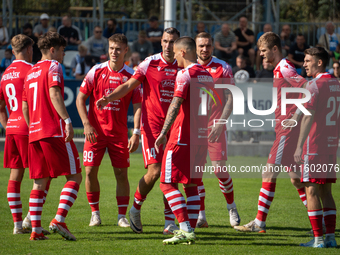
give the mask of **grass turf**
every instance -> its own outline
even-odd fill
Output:
[[[60,235],[56,234],[49,235],[50,240],[42,241],[29,241],[29,235],[12,235],[13,225],[12,218],[6,197],[7,185],[9,174],[9,169],[1,169],[0,176],[0,229],[0,254],[134,254],[246,254],[318,254],[322,253],[333,254],[339,254],[339,249],[318,249],[299,247],[299,243],[309,241],[310,237],[305,233],[311,229],[305,208],[300,200],[297,192],[288,178],[282,178],[278,180],[274,201],[271,206],[267,222],[267,234],[251,233],[240,233],[231,228],[224,198],[218,187],[218,182],[216,178],[204,178],[206,193],[206,212],[209,228],[201,229],[196,229],[197,242],[193,245],[162,245],[162,240],[168,237],[162,235],[164,224],[162,194],[157,183],[142,207],[143,234],[134,234],[130,228],[121,228],[117,226],[117,209],[115,195],[115,189],[116,185],[114,175],[108,155],[106,153],[99,171],[99,179],[101,187],[100,206],[102,226],[98,227],[88,227],[91,211],[87,201],[84,184],[85,175],[78,194],[78,198],[68,214],[66,221],[69,229],[77,238],[77,242],[63,241]],[[261,178],[233,178],[234,185],[235,199],[241,219],[241,224],[247,223],[255,218],[257,210],[257,201],[261,184]],[[42,226],[47,229],[57,210],[60,192],[65,182],[64,176],[52,181],[42,215]],[[133,201],[133,196],[139,180],[145,172],[141,154],[132,154],[130,160],[129,176],[131,192],[129,210]],[[228,164],[235,165],[238,170],[241,165],[259,165],[266,162],[266,158],[256,157],[239,157],[229,157]],[[23,218],[27,215],[29,195],[32,187],[32,182],[28,177],[27,169],[21,188],[21,198],[23,205]],[[334,198],[337,203],[340,199],[340,185],[336,183],[333,187]],[[339,231],[337,227],[336,237],[340,244]],[[2,151],[0,156],[3,160]]]

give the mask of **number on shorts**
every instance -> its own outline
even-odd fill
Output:
[[[150,150],[149,147],[146,151],[148,155],[148,159],[149,161],[151,156],[153,158],[156,159],[156,153],[155,148],[151,148]]]
[[[83,161],[86,162],[92,162],[93,160],[93,151],[84,151],[83,156]]]
[[[36,109],[37,95],[37,87],[38,83],[36,82],[29,84],[29,89],[33,88],[34,89],[33,96],[33,111],[37,110]]]
[[[327,126],[331,126],[336,124],[336,121],[331,119],[336,111],[336,103],[340,101],[340,97],[337,97],[335,100],[335,97],[330,97],[327,102],[327,108],[331,108],[331,110],[326,116],[326,124]],[[336,119],[339,117],[340,109],[340,104],[339,104],[337,112]]]
[[[8,84],[7,84],[5,88],[7,97],[8,97],[8,101],[10,106],[11,111],[16,111],[18,108],[18,101],[16,97],[16,91],[14,85],[15,84],[10,83]]]

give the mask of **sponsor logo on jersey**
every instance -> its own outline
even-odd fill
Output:
[[[159,72],[161,69],[161,67],[159,66],[157,68]]]
[[[213,82],[213,78],[211,76],[203,75],[198,75],[197,77],[199,82]]]
[[[102,74],[102,75],[103,80],[106,76],[105,74]]]
[[[165,87],[169,87],[174,88],[175,84],[176,83],[172,80],[163,80],[161,83],[162,86]]]
[[[41,75],[41,71],[43,70],[40,70],[36,72],[33,72],[27,76],[27,81],[29,81],[31,79],[39,77]]]
[[[339,92],[340,90],[340,86],[338,85],[331,85],[329,86],[330,92]]]
[[[212,67],[210,71],[212,73],[216,73],[217,69],[216,67]]]
[[[122,81],[123,83],[127,82],[128,78],[127,76],[123,76]]]
[[[109,76],[110,81],[111,80],[115,80],[119,81],[122,79],[120,77],[114,76]],[[103,79],[105,76],[105,74],[102,75],[104,75]]]
[[[53,73],[52,76],[53,81],[56,81],[61,82],[60,76],[58,72],[57,73]]]
[[[174,69],[165,68],[166,73],[167,72],[171,72],[175,73],[178,71]]]
[[[13,72],[15,71],[8,73],[2,76],[2,80],[15,79],[19,78],[20,72]]]

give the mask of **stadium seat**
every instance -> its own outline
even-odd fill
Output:
[[[71,68],[71,64],[73,59],[78,53],[78,51],[66,51],[65,54],[63,61],[63,66],[64,64],[65,68]]]
[[[0,62],[5,56],[5,49],[0,49]]]

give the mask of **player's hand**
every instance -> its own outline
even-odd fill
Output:
[[[215,126],[211,126],[207,128],[212,130],[211,131],[208,137],[210,143],[211,142],[217,142],[223,130],[223,126],[225,125],[217,124]]]
[[[84,125],[84,133],[87,141],[89,141],[91,143],[95,143],[97,142],[96,137],[97,136],[98,136],[97,132],[93,126],[88,123]]]
[[[74,135],[74,132],[73,127],[71,122],[70,124],[66,124],[65,127],[65,133],[66,135],[65,142],[69,142],[73,139]]]
[[[159,153],[159,149],[162,144],[166,144],[167,140],[166,136],[162,134],[160,134],[156,140],[154,146],[157,153]]]
[[[294,161],[298,164],[303,164],[304,162],[301,157],[302,155],[302,148],[296,148],[296,150],[294,154]]]
[[[96,105],[98,110],[102,110],[109,102],[108,98],[104,96],[103,97],[98,100],[97,99]]]
[[[283,130],[288,129],[292,130],[292,128],[296,126],[298,121],[294,118],[294,116],[290,119],[285,119],[282,123],[283,126],[282,127]]]
[[[139,143],[139,135],[135,134],[134,133],[130,139],[129,138],[128,146],[129,152],[132,153],[138,149]]]

